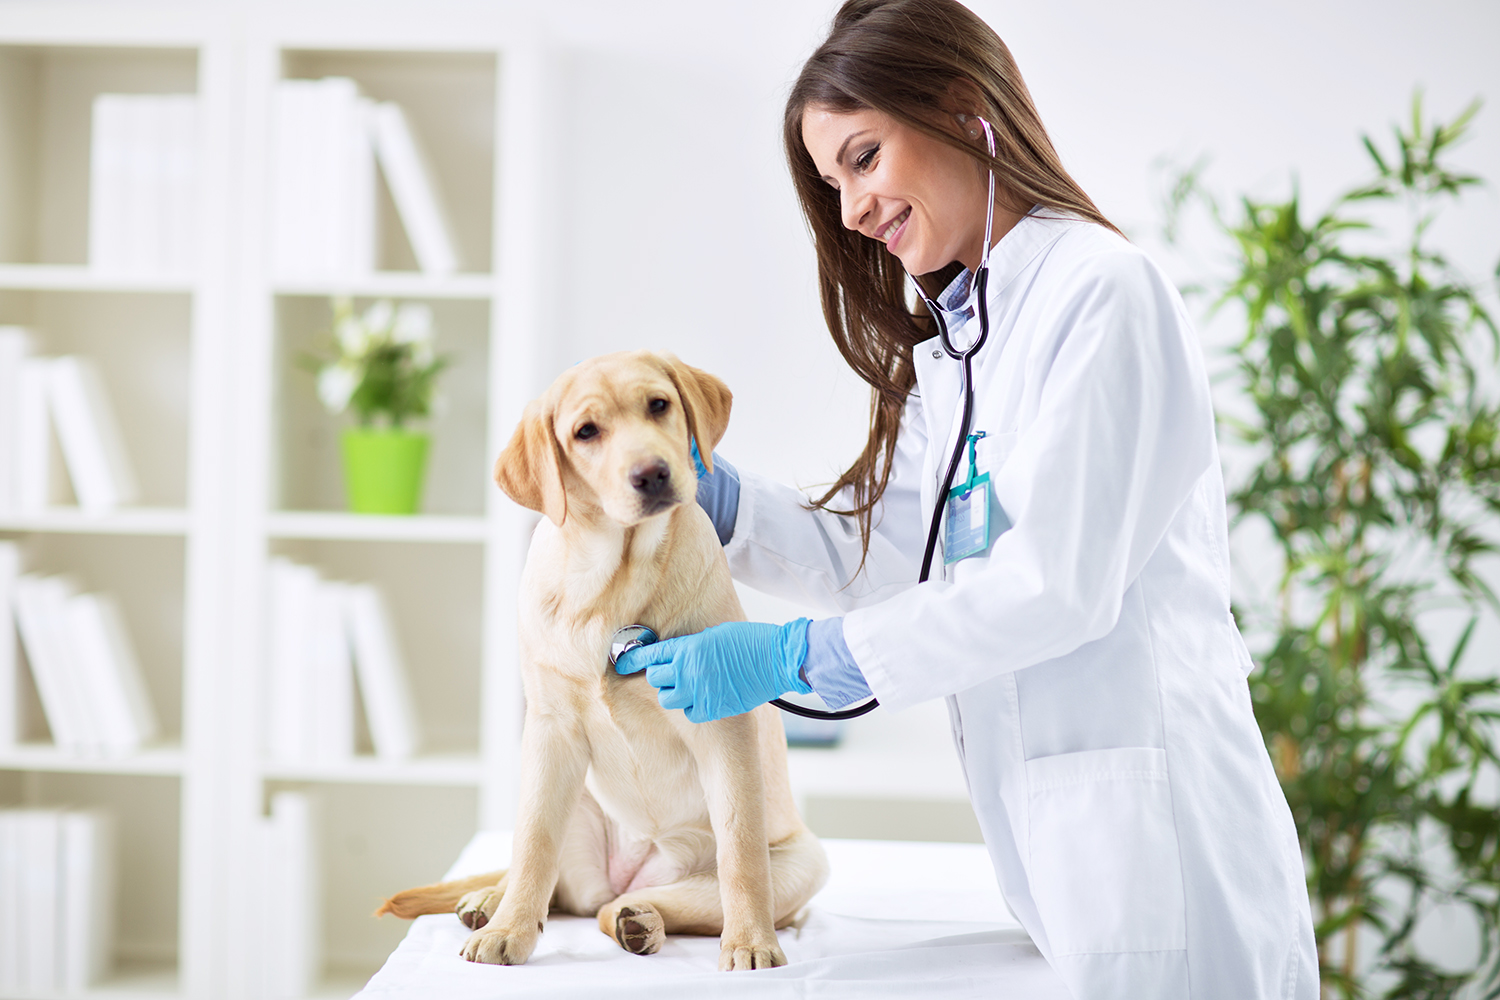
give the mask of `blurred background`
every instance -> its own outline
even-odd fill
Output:
[[[487,476],[525,401],[576,360],[622,348],[664,349],[727,380],[736,398],[721,451],[737,465],[810,489],[831,481],[862,447],[869,397],[832,349],[817,302],[812,249],[785,171],[779,129],[785,91],[837,8],[820,0],[587,2],[148,3],[0,0],[0,406],[0,464],[28,470],[0,480],[0,584],[18,595],[1,662],[0,789],[0,897],[28,848],[114,871],[113,926],[98,929],[101,954],[57,957],[58,977],[2,958],[43,946],[24,936],[0,947],[0,997],[102,987],[160,996],[352,994],[406,930],[366,916],[386,892],[438,878],[476,828],[511,822],[519,706],[512,637],[516,579],[531,519],[498,496]],[[1012,3],[971,3],[1010,46],[1067,168],[1107,215],[1185,288],[1221,289],[1242,263],[1207,213],[1186,214],[1175,244],[1162,237],[1173,185],[1190,167],[1229,217],[1241,196],[1281,202],[1295,189],[1312,214],[1371,175],[1361,133],[1390,149],[1418,91],[1429,117],[1450,123],[1473,101],[1500,97],[1500,6],[1486,2]],[[809,825],[827,837],[978,840],[941,703],[845,725],[835,746],[794,749],[793,780]],[[411,513],[379,489],[363,508],[350,491],[348,429],[367,423],[425,434],[426,476]],[[1500,191],[1474,187],[1425,234],[1493,310]],[[1500,180],[1500,109],[1484,105],[1444,160],[1451,170]],[[1212,292],[1189,297],[1214,372],[1230,373],[1244,314],[1210,311]],[[1252,529],[1237,547],[1237,601],[1273,596],[1282,566]],[[1491,934],[1463,914],[1437,915],[1423,946],[1458,969]],[[96,614],[95,674],[60,666],[54,624]],[[417,387],[408,401],[361,393],[354,382],[382,363]],[[806,610],[745,590],[750,617],[782,622]],[[1485,618],[1468,642],[1494,670],[1500,632]],[[118,738],[100,745],[76,721],[116,719]],[[110,703],[85,703],[80,676],[119,691]],[[271,919],[256,898],[293,898],[295,918]],[[1451,649],[1467,618],[1437,625],[1435,644]],[[1225,437],[1231,474],[1255,456]],[[1236,407],[1237,381],[1215,383],[1222,407]],[[1481,384],[1495,386],[1494,355],[1482,350]]]

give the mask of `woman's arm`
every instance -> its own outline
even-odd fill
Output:
[[[725,552],[735,579],[757,590],[834,614],[873,604],[915,585],[924,538],[919,485],[926,448],[926,432],[919,397],[911,395],[904,412],[889,484],[873,516],[869,550],[861,573],[861,538],[856,518],[808,508],[808,498],[799,491],[753,473],[740,471],[738,510]]]
[[[844,636],[865,678],[883,705],[896,708],[970,687],[992,677],[1061,656],[1113,630],[1126,592],[1156,550],[1180,508],[1216,458],[1212,408],[1199,350],[1179,298],[1163,275],[1141,254],[1125,252],[1098,255],[1053,290],[1058,331],[1031,352],[1035,364],[1048,357],[1036,418],[1020,435],[1006,462],[992,474],[996,497],[1014,526],[993,542],[984,565],[961,567],[955,583],[936,582],[907,590],[874,607],[851,611],[844,620]]]

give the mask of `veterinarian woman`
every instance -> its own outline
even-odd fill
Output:
[[[1225,499],[1201,352],[1175,288],[1147,257],[1122,238],[1062,167],[1007,47],[987,25],[953,0],[850,0],[796,81],[787,104],[784,138],[795,186],[815,238],[824,315],[842,354],[875,391],[869,441],[862,456],[821,502],[719,461],[699,487],[737,579],[765,592],[822,605],[833,617],[779,626],[736,622],[627,653],[619,670],[646,670],[664,705],[699,721],[740,713],[789,691],[814,690],[836,708],[873,694],[891,711],[944,695],[975,809],[1007,902],[1077,998],[1316,998],[1317,970],[1304,873],[1292,820],[1252,714],[1245,677],[1252,664],[1230,614]],[[919,583],[934,505],[946,510],[928,582]],[[965,429],[964,365],[972,365],[972,413]],[[909,273],[933,305],[911,307]]]

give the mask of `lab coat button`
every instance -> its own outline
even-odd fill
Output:
[[[931,356],[935,359],[939,359],[943,356],[941,350],[934,349]]]

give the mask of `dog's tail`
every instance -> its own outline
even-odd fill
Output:
[[[420,915],[450,913],[454,911],[460,899],[469,892],[495,886],[504,875],[505,871],[496,871],[463,879],[414,888],[399,892],[385,900],[375,912],[376,917],[391,914],[403,919],[412,919]]]

